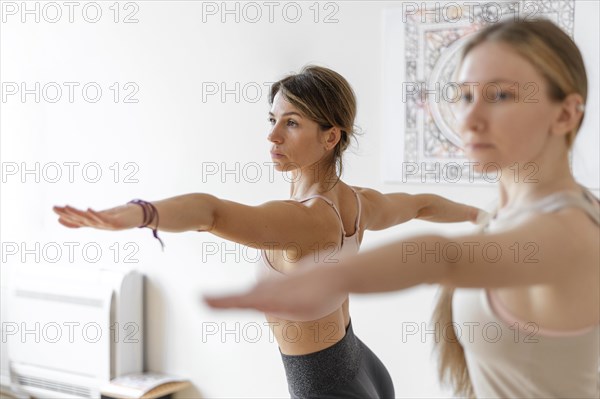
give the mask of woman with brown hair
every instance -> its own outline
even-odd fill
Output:
[[[479,209],[455,203],[434,195],[382,194],[373,190],[349,186],[340,179],[343,153],[353,136],[356,111],[356,99],[348,82],[339,74],[327,68],[308,66],[298,74],[289,76],[274,84],[270,95],[271,109],[269,113],[271,154],[276,169],[292,174],[289,200],[271,201],[258,206],[250,206],[217,198],[208,194],[189,194],[154,202],[140,201],[99,212],[90,209],[82,211],[69,206],[53,208],[60,217],[59,222],[68,227],[89,227],[111,230],[150,226],[156,235],[157,230],[173,232],[194,231],[208,232],[226,239],[262,250],[262,274],[279,277],[304,265],[326,257],[330,263],[342,256],[352,255],[357,252],[365,230],[380,230],[416,218],[440,222],[476,221]],[[279,346],[287,376],[290,394],[295,398],[387,398],[395,396],[391,379],[381,361],[354,335],[350,320],[348,300],[344,299],[335,309],[312,320],[298,323],[266,313]]]
[[[361,254],[329,267],[307,268],[281,280],[261,282],[247,294],[207,300],[214,307],[254,308],[292,319],[314,318],[336,308],[349,292],[361,293],[400,290],[420,284],[439,284],[444,286],[434,313],[441,379],[451,381],[457,395],[482,397],[599,398],[600,292],[600,208],[597,198],[575,181],[569,166],[569,151],[582,121],[587,93],[587,79],[582,56],[570,37],[549,20],[502,22],[485,28],[475,34],[465,48],[459,68],[458,84],[462,87],[462,97],[455,110],[461,122],[460,131],[468,157],[483,167],[492,162],[501,167],[498,210],[480,233],[450,239],[435,235],[416,237]]]

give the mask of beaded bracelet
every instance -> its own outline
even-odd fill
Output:
[[[133,203],[141,206],[143,211],[143,222],[141,226],[138,226],[138,228],[142,228],[146,227],[151,224],[156,216],[156,228],[152,229],[154,237],[159,240],[162,249],[164,252],[164,244],[162,240],[158,236],[157,231],[159,223],[159,217],[158,212],[156,208],[152,203],[139,199],[135,199],[128,202],[129,203]]]

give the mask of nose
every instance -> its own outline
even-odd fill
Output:
[[[460,129],[463,136],[468,133],[476,133],[474,134],[482,133],[485,129],[487,125],[485,99],[483,99],[481,95],[474,95],[472,101],[462,106],[458,113],[458,117]]]
[[[283,135],[282,135],[278,124],[274,124],[271,128],[271,129],[266,139],[273,143],[280,144],[283,142]]]

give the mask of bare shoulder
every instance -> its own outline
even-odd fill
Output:
[[[376,190],[369,188],[355,186],[351,186],[359,197],[363,206],[364,211],[368,213],[368,211],[379,203],[384,199],[384,195],[380,192]]]
[[[517,228],[522,234],[540,242],[542,246],[567,256],[573,267],[597,268],[600,261],[600,228],[583,210],[575,207],[568,207],[555,212],[532,215],[523,225]]]
[[[355,186],[350,186],[357,194],[360,200],[361,204],[362,223],[363,225],[371,219],[373,212],[374,207],[376,207],[378,202],[380,202],[383,197],[382,193],[379,192],[373,189],[363,187]]]
[[[370,188],[361,187],[357,186],[349,186],[353,189],[361,196],[361,200],[364,199],[368,199],[366,200],[372,199],[378,197],[382,195],[383,194],[378,191]]]
[[[598,325],[599,319],[600,288],[598,282],[600,278],[600,227],[581,208],[569,207],[556,212],[541,215],[540,228],[547,228],[552,230],[557,238],[552,245],[558,253],[554,254],[553,259],[562,259],[561,265],[555,265],[555,267],[562,267],[565,273],[557,273],[561,278],[549,287],[548,298],[554,298],[557,302],[549,301],[553,304],[547,314],[551,315],[557,313],[559,308],[567,304],[578,311],[568,312],[569,316],[568,321],[578,328],[590,325]]]
[[[340,233],[340,225],[339,220],[335,212],[327,202],[319,198],[315,198],[302,202],[290,200],[285,200],[291,207],[295,207],[303,212],[312,225],[311,234],[314,241],[325,242],[339,241]]]
[[[579,251],[583,258],[592,260],[595,256],[596,261],[593,264],[598,267],[598,258],[600,254],[600,226],[593,221],[588,214],[580,208],[571,207],[563,209],[552,214],[548,214],[548,217],[552,217],[557,225],[556,228],[561,230],[561,236],[571,245],[574,250]],[[592,264],[589,261],[584,263]]]

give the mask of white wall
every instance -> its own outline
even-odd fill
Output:
[[[237,251],[239,262],[230,253],[223,262],[220,255],[207,256],[206,245],[225,243],[205,233],[160,234],[167,245],[164,253],[148,229],[114,233],[83,229],[69,230],[58,224],[51,208],[54,204],[103,209],[137,198],[155,200],[189,192],[203,192],[249,204],[288,198],[288,185],[280,175],[271,180],[266,166],[261,169],[262,177],[255,183],[231,174],[203,176],[201,168],[224,162],[227,168],[269,162],[267,136],[267,92],[264,83],[274,81],[310,62],[336,69],[352,83],[359,101],[358,123],[366,133],[346,159],[345,180],[350,184],[375,188],[382,191],[432,192],[485,208],[495,196],[494,188],[444,185],[396,185],[381,183],[383,54],[382,10],[399,3],[357,1],[320,3],[319,23],[314,22],[313,2],[297,2],[303,13],[299,23],[289,23],[282,17],[283,2],[274,9],[274,23],[268,21],[269,8],[259,1],[263,19],[254,24],[243,20],[253,18],[255,10],[247,9],[237,24],[231,14],[223,24],[219,15],[204,15],[202,2],[180,1],[138,1],[137,23],[113,23],[112,2],[99,2],[103,15],[98,23],[88,23],[82,17],[83,2],[75,10],[73,23],[68,23],[68,9],[62,5],[63,18],[55,24],[29,16],[24,24],[18,16],[6,15],[0,30],[1,82],[26,82],[28,88],[54,81],[63,87],[63,98],[55,104],[46,100],[55,94],[52,90],[36,104],[30,94],[23,102],[17,94],[1,102],[1,157],[5,173],[12,164],[33,168],[38,161],[41,168],[53,161],[61,165],[62,179],[51,184],[55,169],[47,165],[48,176],[35,183],[33,175],[7,175],[1,191],[1,228],[3,241],[47,244],[53,242],[98,243],[103,252],[97,264],[86,260],[79,248],[72,263],[65,253],[58,263],[90,267],[139,268],[147,277],[146,368],[190,377],[194,386],[176,397],[286,397],[285,377],[276,344],[271,342],[261,314],[210,311],[199,299],[203,292],[221,292],[242,287],[254,282],[253,252]],[[398,397],[436,397],[448,395],[436,382],[435,363],[430,356],[432,337],[423,331],[403,339],[403,329],[429,321],[435,287],[420,287],[400,293],[352,298],[351,311],[356,332],[386,364],[393,377]],[[470,225],[434,225],[416,221],[382,232],[367,232],[362,249],[414,234],[435,231],[452,234],[469,231]],[[254,103],[255,91],[248,91],[238,102],[229,94],[223,103],[217,95],[203,101],[202,88],[211,82],[233,88],[236,82],[263,86],[260,99]],[[597,105],[598,27],[593,33],[576,31],[576,38],[596,68],[588,67]],[[123,87],[128,81],[137,84],[136,103],[114,102],[109,87],[119,81],[122,95],[131,92]],[[82,97],[81,86],[94,81],[104,90],[99,101],[91,104]],[[97,183],[86,182],[82,176],[82,165],[98,162],[103,176]],[[594,2],[577,3],[576,14],[598,15],[598,4]],[[9,257],[2,267],[3,279],[22,262],[18,256]],[[126,242],[137,243],[136,264],[124,261]],[[127,162],[137,164],[136,183],[124,183]],[[69,103],[65,82],[79,82],[73,103]],[[65,162],[80,162],[71,184]],[[338,23],[322,23],[324,17],[335,10]],[[120,4],[120,19],[136,9]],[[109,167],[118,161],[121,174],[114,183],[114,170]],[[121,251],[115,263],[111,246],[116,242]],[[262,337],[251,343],[260,324]],[[246,334],[225,334],[223,329],[236,330]],[[216,325],[220,331],[214,335],[205,334]],[[288,9],[287,17],[294,18],[294,9]],[[48,18],[54,18],[54,11],[47,8]],[[42,256],[40,264],[53,265]]]

